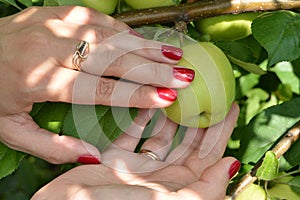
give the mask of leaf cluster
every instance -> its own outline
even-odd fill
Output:
[[[295,123],[300,120],[300,31],[300,13],[296,10],[291,11],[281,10],[282,11],[262,12],[252,23],[252,34],[245,38],[232,41],[219,41],[215,43],[225,53],[232,64],[236,80],[236,101],[242,109],[236,127],[226,150],[226,155],[234,156],[241,160],[243,164],[240,174],[234,181],[238,181],[241,176],[248,172],[257,162],[264,158],[264,161],[258,171],[257,175],[259,179],[252,188],[250,194],[254,195],[259,189],[263,182],[269,182],[266,189],[270,199],[291,199],[299,198],[300,178],[299,174],[300,164],[300,141],[296,142],[281,158],[277,159],[270,150]],[[83,139],[95,145],[101,150],[108,144],[116,138],[131,124],[137,113],[137,109],[130,109],[101,106],[88,106],[59,103],[45,102],[39,104],[35,104],[31,114],[35,121],[42,127],[58,134],[69,135]],[[0,143],[0,179],[4,178],[0,183],[0,199],[9,196],[19,198],[14,194],[17,189],[25,196],[29,197],[31,193],[41,185],[71,166],[54,166],[22,153],[13,150]],[[0,0],[0,10],[1,16],[8,15],[33,5],[59,6],[64,5],[81,5],[81,0],[70,0],[66,1],[58,0]],[[191,22],[187,27],[189,35],[196,40],[207,40]],[[34,181],[32,188],[24,188],[23,184],[30,164],[32,168],[32,176]],[[15,189],[4,190],[8,184]],[[13,175],[5,177],[19,168]]]

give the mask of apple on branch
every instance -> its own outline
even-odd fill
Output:
[[[195,79],[189,87],[178,90],[178,98],[172,105],[162,110],[170,119],[183,126],[204,128],[215,124],[223,120],[229,111],[232,104],[235,98],[235,79],[231,65],[224,53],[216,46],[212,43],[208,42],[197,42],[181,47],[184,53],[179,65],[188,67],[195,70]]]

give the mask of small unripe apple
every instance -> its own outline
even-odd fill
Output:
[[[169,6],[178,4],[182,0],[125,0],[126,3],[131,7],[135,9],[142,9],[158,7]]]
[[[194,80],[189,87],[178,90],[178,96],[176,101],[170,106],[162,110],[168,117],[175,122],[184,126],[204,128],[215,124],[223,120],[229,111],[234,100],[235,96],[235,79],[231,65],[224,53],[216,46],[212,43],[208,42],[197,42],[181,47],[184,53],[182,58],[178,65],[187,67],[195,70],[195,76]]]
[[[106,14],[112,14],[115,10],[116,7],[118,3],[118,0],[82,0],[82,2],[84,6],[92,8]]]
[[[234,14],[230,14],[213,17],[209,18],[201,19],[195,22],[195,24],[198,29],[202,34],[211,36],[210,37],[210,41],[224,41],[241,39],[248,36],[253,33],[251,31],[251,26],[252,22],[260,13],[249,12],[249,13]]]

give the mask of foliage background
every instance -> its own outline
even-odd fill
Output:
[[[233,41],[215,41],[216,45],[224,51],[232,63],[237,85],[236,102],[240,105],[241,111],[236,128],[228,144],[226,155],[235,156],[242,161],[243,165],[239,175],[233,181],[237,181],[255,165],[286,132],[290,128],[300,119],[300,31],[300,15],[297,9],[292,11],[280,11],[268,12],[256,18],[252,24],[252,35],[242,39]],[[76,165],[53,165],[34,157],[10,150],[0,143],[0,174],[7,168],[20,165],[14,173],[0,180],[0,199],[28,199],[40,187],[55,177]],[[274,155],[268,154],[263,170],[260,174],[260,181],[256,182],[251,192],[251,198],[255,193],[260,194],[262,188],[267,191],[270,199],[300,199],[300,173],[300,141],[297,141],[282,158],[274,160]],[[79,0],[60,1],[56,0],[22,0],[18,1],[8,0],[1,0],[0,5],[0,17],[10,15],[30,6],[81,4]],[[38,122],[42,112],[48,112],[54,107],[50,102],[42,105],[37,105],[31,114]],[[207,36],[200,33],[193,24],[188,24],[189,35],[198,40],[208,40]],[[108,119],[109,109],[99,107],[99,115],[102,120]],[[59,105],[68,111],[68,105]],[[132,110],[133,118],[136,112]],[[111,137],[116,137],[119,132]],[[70,124],[72,119],[68,117]],[[264,187],[267,182],[267,189]],[[59,128],[69,128],[65,126]],[[61,130],[52,130],[58,132]]]

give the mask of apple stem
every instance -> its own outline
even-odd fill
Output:
[[[176,22],[181,21],[189,22],[197,19],[211,17],[226,14],[236,14],[246,12],[254,12],[276,10],[284,10],[295,9],[300,8],[300,1],[296,0],[292,0],[288,1],[284,0],[259,0],[261,1],[253,0],[242,1],[238,0],[212,0],[210,1],[195,1],[172,6],[154,8],[138,10],[124,12],[114,15],[113,17],[126,23],[131,26],[138,26],[146,24],[155,24],[172,23]]]
[[[273,148],[272,150],[276,156],[278,160],[285,152],[289,150],[294,143],[299,139],[300,135],[300,121],[298,121],[282,138]],[[253,169],[242,177],[235,185],[235,186],[230,189],[229,194],[226,199],[229,200],[235,200],[242,191],[248,187],[246,186],[248,186],[253,183],[257,180],[256,173],[258,169],[261,165],[263,161],[263,159],[261,159],[253,168]]]

